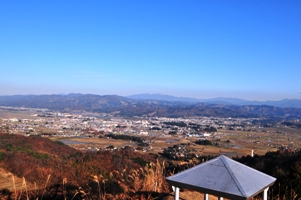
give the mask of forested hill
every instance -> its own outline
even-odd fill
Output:
[[[149,100],[137,100],[114,95],[104,95],[104,96],[88,94],[70,94],[68,95],[24,95],[4,96],[0,96],[0,106],[26,107],[37,108],[45,108],[58,111],[63,111],[67,112],[74,111],[85,111],[103,113],[109,113],[120,116],[136,116],[181,117],[201,116],[218,117],[253,117],[300,118],[301,116],[301,108],[285,108],[263,105],[241,105],[243,106],[224,104],[200,103],[196,103],[177,101]]]

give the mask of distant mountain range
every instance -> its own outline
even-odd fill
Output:
[[[130,117],[135,116],[162,117],[186,117],[197,116],[220,117],[258,117],[281,118],[301,118],[301,104],[300,100],[267,101],[265,102],[246,101],[239,99],[221,98],[202,100],[164,95],[136,95],[125,97],[113,95],[75,94],[60,95],[55,94],[53,95],[24,95],[0,96],[0,106],[26,107],[37,108],[45,108],[65,112],[84,111],[100,113],[106,113],[117,116],[126,116]]]
[[[131,104],[135,100],[127,99],[129,98],[113,95],[105,95],[103,96],[91,94],[76,94],[72,93],[65,95],[66,94],[60,95],[56,94],[50,95],[20,95],[4,96],[0,96],[0,106],[12,106],[21,107],[42,108],[46,108],[56,110],[62,110],[66,111],[75,110],[89,110],[89,111],[101,109],[111,108],[118,107]]]
[[[137,94],[135,95],[127,96],[128,98],[140,100],[150,100],[171,101],[182,102],[197,103],[199,102],[212,104],[233,105],[265,105],[278,107],[285,108],[301,108],[301,100],[295,99],[285,99],[277,101],[250,101],[237,98],[223,98],[223,97],[208,99],[201,99],[182,97],[177,97],[168,95],[160,94]]]

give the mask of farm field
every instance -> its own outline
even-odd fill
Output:
[[[219,139],[212,137],[206,138],[214,143],[218,143],[218,145],[207,146],[195,144],[196,138],[187,138],[179,136],[173,136],[167,137],[160,134],[154,137],[143,136],[144,139],[150,141],[150,148],[146,151],[155,153],[162,152],[163,149],[171,146],[185,143],[190,145],[188,148],[195,151],[197,155],[221,155],[219,154],[227,155],[231,157],[251,155],[253,149],[254,154],[262,155],[269,151],[275,151],[281,147],[286,148],[300,148],[300,140],[299,136],[301,135],[300,130],[287,127],[288,128],[271,128],[270,130],[263,132],[232,131],[226,130],[219,130],[223,132]],[[61,138],[59,140],[77,149],[83,149],[106,148],[112,146],[119,148],[127,146],[135,148],[138,147],[137,143],[127,140],[114,139],[105,137],[101,138]],[[59,138],[53,138],[56,140]]]

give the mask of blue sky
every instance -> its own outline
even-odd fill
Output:
[[[0,95],[25,94],[87,93],[98,94],[114,94],[124,96],[143,93],[158,93],[184,97],[191,97],[203,99],[218,97],[233,97],[251,100],[276,100],[288,98],[301,98],[301,1],[255,0],[250,1],[232,0],[223,1],[213,0],[139,0],[135,1],[107,0],[102,1],[90,0],[84,1],[70,0],[16,1],[0,1],[0,68],[1,72],[0,87]]]

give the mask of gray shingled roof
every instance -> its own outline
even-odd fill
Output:
[[[216,158],[166,178],[167,181],[170,185],[181,188],[185,188],[213,195],[227,198],[240,200],[247,199],[261,192],[266,188],[272,185],[276,180],[275,178],[265,174],[247,166],[237,162],[223,155]]]

